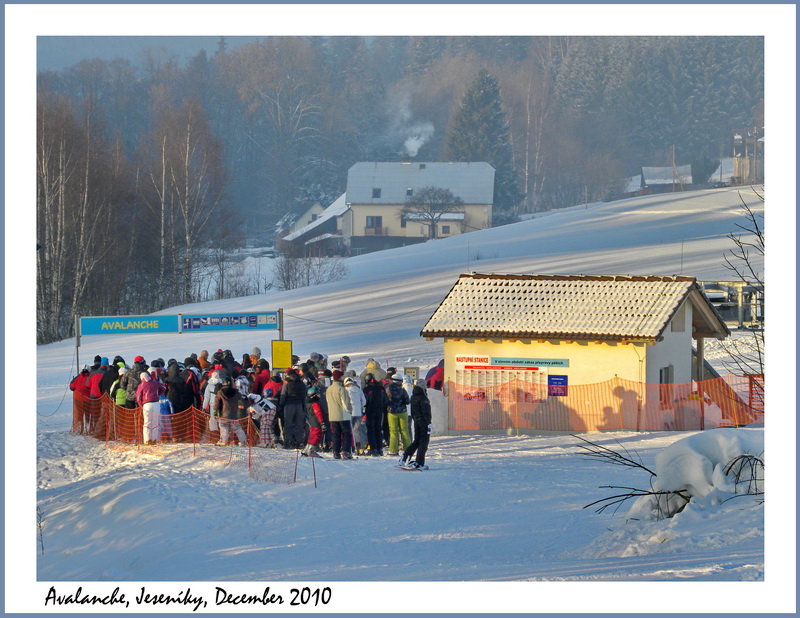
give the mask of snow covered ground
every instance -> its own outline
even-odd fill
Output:
[[[454,611],[463,612],[730,611],[759,613],[775,603],[794,608],[794,415],[782,415],[780,433],[753,429],[709,431],[676,450],[694,457],[714,450],[716,432],[745,432],[748,446],[763,440],[769,463],[769,496],[731,498],[717,461],[707,460],[709,495],[694,501],[672,519],[657,521],[629,518],[630,502],[599,515],[585,505],[613,494],[603,484],[648,489],[649,475],[585,458],[575,436],[434,436],[429,451],[429,472],[408,473],[395,469],[392,459],[300,462],[296,485],[280,485],[252,480],[243,469],[194,458],[110,450],[91,440],[69,435],[72,402],[66,386],[78,365],[90,361],[94,354],[178,358],[205,349],[229,348],[239,357],[256,345],[269,351],[269,340],[232,332],[211,334],[98,336],[84,337],[76,360],[74,339],[37,348],[36,372],[20,379],[37,393],[35,418],[24,416],[7,447],[6,486],[7,529],[25,531],[7,538],[14,555],[14,570],[6,575],[34,590],[24,598],[8,585],[5,603],[41,609],[52,584],[60,595],[76,593],[109,594],[118,585],[135,610],[134,597],[144,585],[148,592],[176,595],[188,587],[207,601],[206,611],[263,611],[263,606],[215,605],[215,586],[255,596],[268,585],[288,603],[292,581],[332,587],[332,602],[310,611],[365,612]],[[343,281],[302,289],[172,308],[164,314],[272,311],[284,308],[286,336],[303,359],[313,352],[350,356],[358,372],[370,356],[385,365],[431,367],[441,358],[441,341],[424,342],[418,331],[462,272],[690,275],[702,280],[730,279],[721,259],[741,218],[739,192],[754,207],[760,205],[747,188],[660,195],[570,209],[513,225],[348,259],[349,273]],[[625,448],[653,470],[660,452],[695,433],[621,433],[583,435],[609,448]],[[769,380],[766,400],[793,407],[794,393]],[[774,356],[767,337],[768,359],[793,364],[793,343],[785,343]],[[737,588],[684,589],[684,580],[737,584]],[[34,535],[33,511],[41,511],[41,535]],[[667,595],[652,586],[664,579],[674,584]],[[636,587],[596,586],[607,581],[639,583]],[[706,353],[719,369],[724,358],[711,348]],[[17,464],[35,456],[36,466]],[[175,606],[155,606],[155,611],[170,611]],[[382,582],[411,582],[400,588]]]

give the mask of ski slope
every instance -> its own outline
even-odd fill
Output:
[[[72,403],[66,387],[78,364],[90,363],[94,355],[179,359],[201,350],[231,349],[238,359],[256,344],[268,354],[269,340],[233,331],[225,333],[83,337],[77,360],[74,339],[38,347],[36,371],[22,380],[35,382],[37,416],[29,438],[13,449],[37,457],[37,469],[7,476],[7,491],[17,492],[28,513],[6,521],[30,531],[34,504],[43,512],[43,553],[33,554],[34,538],[26,537],[17,576],[38,581],[36,598],[44,598],[49,582],[58,581],[59,595],[75,588],[67,582],[92,582],[104,590],[103,582],[151,582],[152,588],[177,593],[184,581],[214,597],[211,581],[251,592],[264,582],[286,592],[285,582],[335,582],[334,593],[349,601],[329,611],[370,612],[372,599],[379,601],[378,611],[408,612],[409,592],[395,600],[382,588],[355,589],[347,582],[450,582],[445,594],[426,596],[424,611],[597,611],[597,607],[635,611],[655,600],[651,586],[621,592],[594,587],[588,595],[566,594],[550,585],[554,582],[756,581],[774,591],[794,579],[793,565],[765,573],[765,528],[787,516],[789,525],[766,544],[793,548],[793,483],[781,479],[783,458],[794,456],[792,432],[770,455],[770,504],[781,505],[768,513],[743,501],[699,508],[682,518],[659,522],[626,522],[626,509],[600,515],[582,507],[609,494],[600,485],[647,484],[647,480],[580,457],[573,436],[433,436],[426,473],[404,474],[388,459],[302,462],[294,486],[253,482],[245,472],[203,460],[116,452],[69,433]],[[316,351],[335,359],[346,353],[359,373],[369,357],[384,365],[431,367],[442,357],[442,343],[419,338],[420,329],[462,272],[559,274],[688,275],[703,281],[732,279],[722,260],[742,219],[741,198],[760,213],[764,207],[749,187],[660,195],[574,207],[511,225],[348,259],[348,274],[341,280],[313,287],[169,308],[163,314],[285,311],[285,336],[301,359]],[[620,434],[599,437],[608,447],[625,447],[651,463],[659,452],[689,434]],[[692,611],[753,611],[765,608],[763,594],[693,594]],[[518,582],[501,594],[476,594],[460,582]],[[708,341],[706,356],[720,368],[725,356]]]

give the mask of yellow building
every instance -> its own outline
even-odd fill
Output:
[[[705,338],[725,338],[730,332],[694,278],[679,276],[663,277],[464,274],[458,280],[420,332],[423,337],[444,339],[445,381],[468,393],[492,391],[513,380],[527,386],[541,401],[565,396],[570,388],[617,379],[631,383],[657,385],[653,392],[664,394],[659,385],[689,383],[703,376],[692,376],[693,341],[697,345],[698,367],[703,367],[703,342]]]
[[[340,231],[345,244],[355,254],[362,253],[426,241],[430,238],[442,238],[491,227],[495,171],[487,162],[404,162],[364,162],[353,165],[348,172],[346,195],[347,209],[340,217]],[[418,216],[402,216],[401,212],[408,202],[423,188],[447,189],[464,203],[443,215],[434,224],[437,228],[431,233],[431,223]]]

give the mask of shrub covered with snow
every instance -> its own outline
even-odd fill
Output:
[[[695,434],[676,442],[655,456],[655,477],[652,488],[653,493],[639,497],[632,506],[628,514],[631,519],[660,519],[671,517],[682,510],[689,501],[699,499],[718,504],[738,494],[747,493],[763,493],[763,462],[764,440],[763,429],[730,428],[705,431]]]

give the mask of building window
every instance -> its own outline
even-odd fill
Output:
[[[400,220],[401,226],[401,228],[406,228],[407,224],[407,220],[405,215],[402,215]]]
[[[426,165],[425,163],[421,163],[419,166],[419,169],[422,170],[426,169]]]
[[[413,188],[410,187],[406,189],[406,197],[409,198],[413,196]]]
[[[659,395],[660,403],[665,404],[670,404],[673,400],[674,367],[670,364],[669,366],[663,367],[659,370],[659,383],[660,381]]]
[[[382,216],[366,216],[366,228],[382,228]]]
[[[372,198],[380,198],[381,196],[381,188],[373,188],[372,191]]]
[[[444,225],[441,227],[441,231],[442,235],[446,235],[450,234],[450,226],[448,225]]]
[[[311,220],[312,222],[317,220],[318,216],[317,214],[312,214],[311,216]]]

